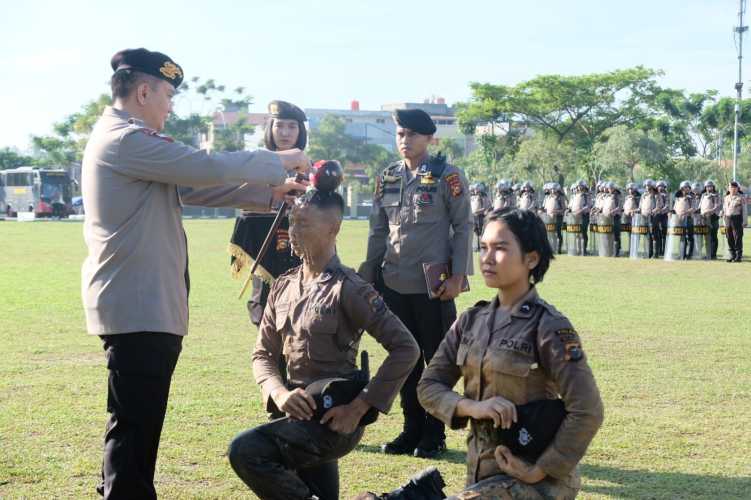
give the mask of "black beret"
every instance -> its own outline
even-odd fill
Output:
[[[269,103],[268,107],[268,111],[272,118],[296,120],[296,121],[303,122],[307,121],[307,118],[304,112],[298,107],[288,102],[279,100],[274,100]]]
[[[313,414],[313,419],[320,420],[327,411],[334,407],[349,404],[360,394],[367,384],[367,381],[352,380],[341,378],[330,378],[316,381],[310,384],[305,388],[305,392],[313,398],[316,404],[316,409]],[[359,425],[364,426],[374,422],[378,416],[378,410],[372,406],[361,419]]]
[[[563,401],[559,399],[546,399],[531,402],[526,404],[517,406],[517,421],[508,429],[495,428],[497,442],[501,443],[508,447],[514,455],[534,463],[545,450],[553,440],[560,426],[567,414]]]
[[[129,69],[137,71],[165,80],[171,84],[176,88],[182,83],[184,76],[182,68],[169,57],[163,53],[150,51],[144,48],[126,49],[118,52],[111,58],[111,66],[114,72]]]
[[[403,109],[394,111],[394,120],[401,127],[406,128],[423,135],[433,135],[436,131],[436,126],[429,114],[420,109]]]

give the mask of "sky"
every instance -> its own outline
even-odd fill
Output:
[[[50,133],[54,123],[79,110],[83,104],[109,91],[110,57],[120,49],[144,47],[166,53],[183,67],[186,77],[212,78],[230,88],[244,86],[255,101],[250,111],[263,112],[270,99],[288,100],[306,108],[348,108],[351,100],[359,99],[361,109],[378,109],[387,102],[420,102],[432,96],[443,96],[449,104],[470,99],[469,82],[515,84],[542,74],[585,74],[641,65],[665,71],[660,84],[689,91],[719,90],[722,95],[733,95],[738,63],[732,31],[737,22],[738,0],[461,0],[361,0],[129,1],[18,1],[0,0],[0,113],[0,147],[11,146],[27,151],[30,136]],[[180,102],[177,111],[184,113],[192,110],[193,103]],[[751,58],[751,37],[746,37],[746,52]],[[751,80],[744,58],[744,80]]]

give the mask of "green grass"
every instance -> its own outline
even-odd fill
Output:
[[[563,256],[554,262],[541,289],[542,296],[566,313],[579,330],[605,402],[606,420],[582,464],[583,488],[579,498],[748,498],[751,493],[751,271],[750,263],[637,261]],[[85,253],[81,223],[0,223],[0,498],[95,498],[106,412],[106,374],[100,339],[86,335],[80,296],[80,266]],[[245,304],[236,298],[241,283],[230,279],[226,247],[233,221],[187,221],[192,278],[191,325],[175,375],[161,444],[156,485],[161,498],[251,498],[230,467],[224,452],[234,434],[266,420],[248,361],[256,330],[248,326]],[[341,461],[342,499],[365,490],[388,491],[428,465],[438,465],[449,485],[447,491],[458,491],[464,482],[464,432],[449,432],[447,458],[439,462],[380,455],[375,449],[400,431],[399,407],[368,428],[359,448]],[[344,261],[355,267],[364,254],[367,225],[363,222],[346,222],[338,246]],[[475,276],[471,293],[461,296],[459,310],[492,295]],[[368,338],[362,343],[374,356],[374,366],[382,360],[383,352]]]

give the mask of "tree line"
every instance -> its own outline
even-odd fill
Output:
[[[606,179],[623,183],[650,178],[667,180],[674,186],[683,179],[713,179],[724,184],[730,179],[735,98],[721,96],[714,90],[692,93],[659,85],[660,70],[638,67],[584,75],[544,75],[513,85],[474,82],[470,84],[471,98],[455,105],[461,133],[474,138],[474,148],[469,152],[455,139],[443,138],[432,149],[443,153],[454,163],[463,168],[471,180],[494,184],[499,179],[530,180],[538,185],[551,180],[566,185],[580,178],[591,181]],[[198,138],[207,133],[216,113],[230,110],[237,112],[238,120],[215,127],[213,148],[218,151],[233,151],[245,148],[245,136],[255,130],[246,117],[253,100],[244,87],[230,89],[214,80],[195,77],[189,82],[184,82],[176,99],[189,109],[186,116],[171,115],[164,132],[183,142],[198,146]],[[103,94],[53,126],[52,134],[32,137],[32,153],[23,154],[12,148],[0,149],[0,169],[23,165],[50,166],[80,162],[88,136],[102,109],[111,103],[109,95]],[[309,153],[313,158],[331,158],[362,165],[372,180],[380,170],[396,158],[389,150],[346,135],[344,121],[330,115],[310,136]],[[751,176],[751,156],[745,151],[749,141],[748,128],[751,124],[751,100],[743,100],[741,108],[739,179],[748,181]]]

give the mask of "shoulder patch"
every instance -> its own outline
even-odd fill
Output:
[[[386,306],[380,294],[376,290],[369,286],[364,293],[364,297],[368,304],[371,311],[375,314],[382,314],[386,310]]]
[[[556,331],[555,334],[557,338],[564,346],[564,360],[572,362],[577,362],[581,360],[584,355],[580,339],[577,332],[572,328],[564,328]]]
[[[458,173],[451,173],[445,177],[445,181],[446,181],[449,187],[452,197],[459,197],[462,193],[462,186],[460,177]]]

